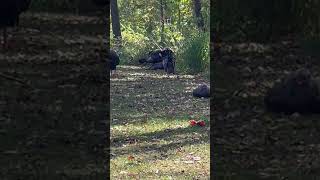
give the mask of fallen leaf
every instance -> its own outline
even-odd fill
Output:
[[[128,156],[128,160],[132,161],[133,160],[135,159],[134,156],[130,155]]]

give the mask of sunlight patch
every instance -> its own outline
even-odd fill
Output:
[[[141,67],[137,66],[130,66],[124,65],[120,65],[119,68],[126,69],[143,69]]]

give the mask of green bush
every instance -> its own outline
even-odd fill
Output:
[[[210,60],[209,51],[209,34],[207,33],[201,33],[188,38],[186,38],[182,44],[182,46],[178,52],[177,57],[177,63],[176,63],[179,70],[193,74],[202,72],[207,71],[209,71]]]
[[[140,33],[135,32],[133,29],[128,26],[126,27],[122,26],[122,47],[119,49],[116,48],[119,46],[117,46],[113,37],[110,37],[111,41],[111,47],[112,47],[118,50],[120,55],[121,60],[121,64],[135,64],[139,58],[143,57],[144,54],[147,54],[148,51],[150,46],[149,39],[142,34]],[[112,31],[111,34],[112,36]]]
[[[165,47],[169,47],[175,52],[176,56],[176,63],[178,71],[189,73],[209,72],[209,33],[199,33],[199,31],[195,29],[191,30],[188,34],[183,34],[178,31],[174,31],[168,27],[165,28],[165,32],[163,37],[163,41],[161,43],[160,33],[156,31],[152,34],[148,33],[136,26],[132,25],[122,25],[122,44],[120,48],[118,46],[114,39],[115,38],[111,38],[111,47],[119,52],[121,60],[121,64],[137,64],[139,58],[145,57],[150,51],[161,48]],[[113,34],[111,31],[111,37]]]
[[[165,29],[164,40],[161,44],[160,42],[160,34],[155,33],[151,35],[152,34],[144,35],[147,33],[140,29],[136,26],[131,27],[130,25],[126,26],[122,25],[122,48],[118,49],[113,37],[111,37],[111,46],[116,49],[120,52],[121,60],[121,64],[136,64],[138,59],[143,57],[147,55],[150,51],[161,48],[166,47],[173,48],[171,49],[176,49],[180,41],[183,39],[181,33],[177,32],[170,31],[169,29]],[[111,36],[114,34],[111,32]]]

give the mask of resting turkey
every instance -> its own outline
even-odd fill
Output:
[[[108,60],[110,60],[110,69],[111,75],[116,73],[116,66],[119,65],[120,61],[120,59],[117,53],[115,53],[117,52],[111,49],[109,52]]]

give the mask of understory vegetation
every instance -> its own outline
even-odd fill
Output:
[[[207,13],[209,10],[209,1],[202,1],[202,13],[205,23],[206,30],[202,31],[197,28],[193,16],[193,10],[191,4],[183,1],[171,1],[165,2],[164,26],[162,30],[161,25],[161,21],[159,18],[161,5],[156,1],[149,1],[145,4],[139,4],[145,1],[137,2],[119,1],[119,8],[121,25],[122,41],[121,48],[119,48],[111,32],[111,47],[117,48],[121,55],[122,64],[137,64],[139,58],[146,56],[151,50],[159,49],[165,47],[169,47],[175,52],[178,71],[192,73],[203,73],[209,71],[209,40],[209,14]]]

